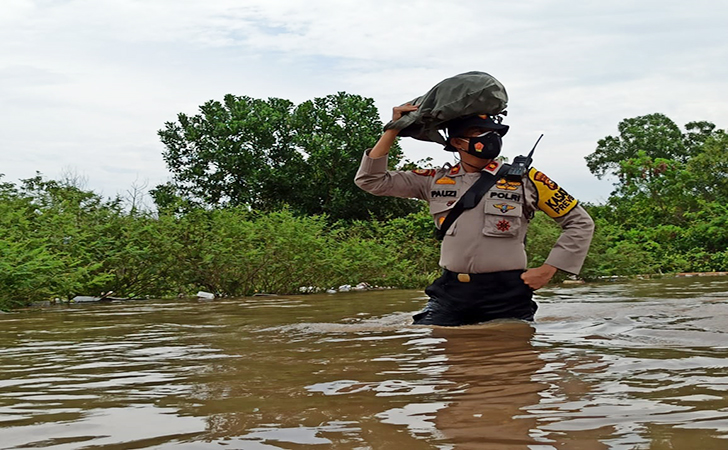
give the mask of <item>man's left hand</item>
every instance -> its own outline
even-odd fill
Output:
[[[521,276],[524,283],[534,290],[540,289],[548,283],[558,270],[556,267],[546,264],[545,264],[540,267],[526,270]]]

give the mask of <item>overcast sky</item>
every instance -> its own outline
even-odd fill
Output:
[[[605,201],[612,187],[610,181],[599,181],[587,171],[584,157],[595,150],[597,140],[617,133],[617,124],[624,118],[661,112],[681,126],[692,120],[708,120],[725,129],[728,123],[728,3],[711,0],[611,0],[434,1],[258,0],[0,0],[0,172],[12,183],[40,172],[52,180],[69,173],[86,178],[88,188],[109,197],[129,190],[133,185],[151,188],[170,179],[156,132],[179,113],[196,114],[198,106],[209,100],[221,100],[225,94],[287,98],[297,103],[341,91],[374,98],[385,123],[393,106],[419,96],[444,78],[470,70],[486,71],[500,80],[508,89],[510,131],[505,140],[503,154],[511,158],[529,150],[540,133],[544,133],[533,164],[583,201]],[[409,160],[432,157],[439,164],[452,159],[439,146],[403,138],[402,143]]]

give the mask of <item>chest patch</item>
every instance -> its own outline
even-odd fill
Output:
[[[455,180],[446,176],[441,178],[440,178],[435,181],[435,184],[442,185],[452,185],[457,184]]]
[[[494,199],[486,199],[485,204],[485,214],[488,215],[518,217],[522,216],[522,205],[520,202],[506,201]]]
[[[504,219],[497,222],[496,227],[498,231],[505,232],[509,231],[511,227],[511,223],[507,220]]]
[[[506,179],[501,179],[497,181],[496,186],[498,189],[505,190],[516,190],[521,186],[520,182],[507,181]]]
[[[487,194],[489,199],[497,199],[508,200],[516,202],[520,201],[521,197],[520,193],[509,192],[491,191]]]
[[[432,190],[431,193],[431,198],[453,198],[457,197],[458,191],[456,190],[447,190],[443,189],[441,190]]]
[[[494,207],[498,210],[503,213],[506,213],[516,208],[515,206],[504,203],[496,203],[498,204],[493,204],[493,208]]]

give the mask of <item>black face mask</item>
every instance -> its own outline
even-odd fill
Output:
[[[482,159],[494,159],[499,155],[502,145],[502,140],[500,135],[494,131],[489,131],[478,136],[469,138],[469,144],[467,152],[468,153]]]

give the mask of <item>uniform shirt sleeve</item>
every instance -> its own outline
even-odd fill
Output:
[[[562,229],[561,234],[551,251],[545,263],[570,273],[578,274],[582,267],[590,245],[594,230],[594,222],[587,212],[576,199],[542,173],[531,167],[528,176],[527,184],[530,188],[528,195],[531,205],[544,212],[556,221]]]
[[[367,150],[363,156],[361,163],[354,180],[357,186],[370,193],[381,196],[392,196],[406,198],[416,198],[427,200],[428,188],[436,171],[432,169],[428,169],[413,171],[387,171],[388,155],[376,159],[369,156]]]

